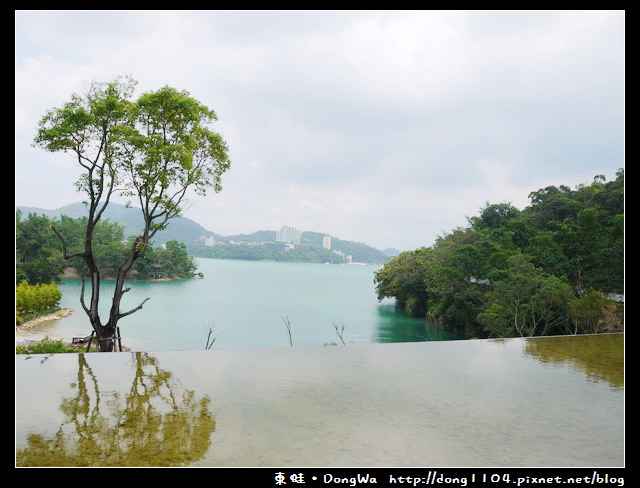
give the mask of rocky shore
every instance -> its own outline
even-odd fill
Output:
[[[68,316],[74,311],[68,308],[62,308],[53,313],[32,318],[19,325],[16,325],[16,345],[21,344],[27,344],[39,342],[47,336],[53,340],[61,340],[65,343],[71,343],[73,338],[53,337],[51,335],[38,332],[37,328],[42,325],[55,321]]]

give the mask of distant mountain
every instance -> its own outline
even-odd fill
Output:
[[[189,253],[196,255],[203,245],[203,237],[212,237],[219,242],[243,241],[250,242],[274,242],[276,238],[276,231],[266,230],[257,231],[251,234],[224,236],[210,231],[194,221],[185,217],[177,217],[170,220],[167,228],[157,233],[153,241],[154,246],[158,246],[172,240],[184,243]],[[382,263],[388,261],[389,252],[376,249],[363,243],[343,240],[333,237],[331,249],[341,251],[347,255],[351,255],[355,262]],[[144,224],[139,209],[129,207],[116,203],[110,203],[105,212],[105,218],[122,226],[126,237],[137,234]],[[86,206],[79,202],[52,210],[22,206],[16,207],[25,218],[31,213],[38,215],[43,215],[49,218],[59,218],[63,215],[74,219],[87,216]],[[323,237],[327,234],[315,232],[306,231],[302,233],[301,244],[322,247]]]
[[[188,249],[198,245],[202,237],[212,236],[217,240],[223,237],[207,230],[199,224],[194,221],[184,217],[177,217],[170,220],[167,228],[157,233],[153,241],[154,245],[161,245],[172,240],[184,243]],[[143,222],[140,209],[127,207],[117,203],[110,203],[103,217],[117,223],[123,227],[125,237],[138,234],[143,226]],[[62,215],[75,219],[87,216],[87,210],[83,203],[78,202],[53,210],[48,210],[31,207],[18,206],[17,210],[21,211],[24,218],[30,213],[38,215],[44,215],[49,218],[58,218]]]

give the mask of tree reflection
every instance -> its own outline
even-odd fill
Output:
[[[27,447],[16,451],[16,466],[184,466],[202,458],[210,447],[212,433],[215,429],[215,421],[209,410],[210,399],[206,396],[198,399],[192,390],[186,390],[177,398],[171,383],[172,373],[161,369],[156,358],[145,353],[132,353],[135,372],[132,386],[124,398],[117,392],[108,393],[100,391],[97,378],[88,363],[85,354],[78,354],[79,365],[77,383],[71,385],[78,390],[74,397],[63,399],[60,408],[66,419],[52,438],[37,434],[30,434],[27,439]]]
[[[575,369],[583,372],[591,382],[606,381],[614,389],[624,389],[624,334],[596,334],[583,336],[532,338],[525,343],[524,353],[546,363],[569,364]]]

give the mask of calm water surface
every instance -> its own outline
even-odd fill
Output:
[[[184,351],[35,355],[16,355],[16,457],[18,466],[105,466],[317,467],[471,467],[502,466],[525,467],[624,467],[624,334],[609,335],[496,340],[443,341],[406,343]]]
[[[488,466],[559,467],[624,467],[624,334],[496,340],[456,340],[395,309],[392,302],[377,303],[373,278],[374,266],[348,266],[199,259],[199,268],[205,278],[161,283],[132,283],[123,309],[136,307],[146,297],[151,297],[142,310],[120,321],[124,344],[135,352],[16,356],[16,464],[20,466],[90,466],[317,467]],[[79,306],[79,280],[64,280],[62,306],[77,310],[73,315],[41,329],[53,335],[67,337],[89,333],[86,318]],[[216,339],[211,351],[203,348],[210,327]],[[332,325],[346,325],[343,346]],[[292,325],[292,348],[283,317]],[[108,302],[112,284],[106,283],[104,296]]]
[[[232,260],[198,259],[198,270],[204,274],[204,278],[164,282],[130,282],[131,290],[123,296],[123,311],[133,308],[150,296],[143,308],[119,322],[124,345],[134,350],[154,351],[204,349],[209,329],[213,330],[214,349],[290,346],[286,321],[291,325],[293,346],[320,345],[334,343],[343,344],[333,328],[345,326],[343,338],[347,344],[406,342],[461,339],[456,335],[437,330],[424,320],[407,316],[402,310],[397,310],[391,300],[377,301],[373,279],[378,266],[264,262]],[[38,329],[40,333],[67,338],[91,333],[86,315],[79,305],[80,279],[66,279],[60,284],[63,295],[61,306],[75,310],[71,316]],[[107,315],[114,283],[106,281],[101,296],[105,307],[102,312]]]

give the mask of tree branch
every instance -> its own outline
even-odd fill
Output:
[[[118,314],[118,319],[125,317],[143,308],[144,303],[145,303],[151,298],[147,298],[144,300],[136,307],[127,312],[125,312]]]

